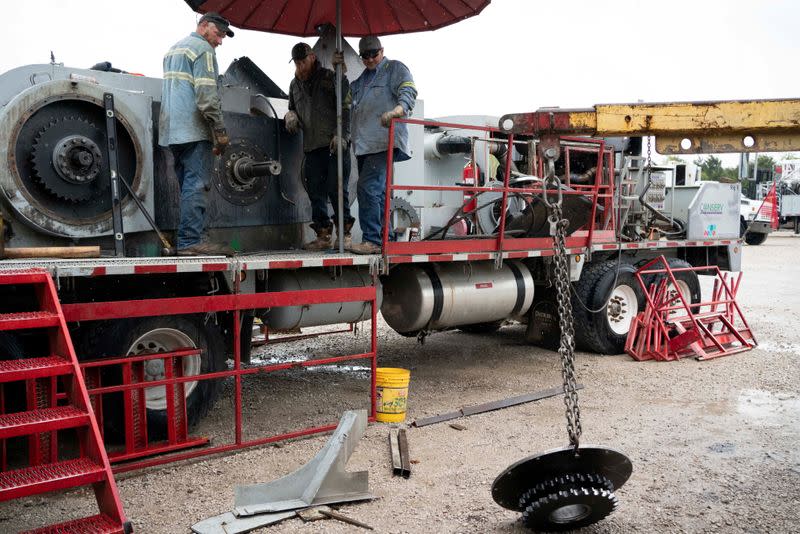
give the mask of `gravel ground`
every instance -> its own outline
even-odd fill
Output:
[[[745,248],[743,281],[739,301],[761,344],[751,352],[711,361],[635,362],[628,357],[579,354],[576,367],[585,389],[580,392],[584,444],[601,444],[623,450],[633,461],[634,473],[619,495],[618,511],[585,532],[797,532],[800,528],[800,450],[800,401],[799,392],[800,322],[792,313],[800,307],[800,295],[793,284],[800,276],[799,239],[785,232],[772,235],[763,246]],[[458,420],[467,428],[461,432],[442,424],[408,430],[413,473],[410,479],[392,478],[387,445],[388,425],[371,424],[350,460],[349,470],[369,470],[371,490],[381,498],[371,502],[341,506],[340,511],[373,526],[377,532],[524,532],[517,513],[500,508],[490,498],[490,484],[504,468],[523,457],[567,444],[562,400],[558,397]],[[408,420],[561,385],[557,355],[522,343],[523,327],[512,325],[489,337],[452,332],[430,336],[423,346],[380,326],[380,365],[407,367],[412,373]],[[324,435],[249,450],[235,454],[121,475],[117,480],[127,514],[139,533],[182,533],[198,520],[232,509],[234,485],[270,481],[294,470],[314,456],[327,440]],[[366,373],[357,367],[344,373],[325,369],[251,378],[245,384],[247,433],[254,436],[336,421],[343,409],[368,406]],[[82,490],[0,505],[0,531],[5,532],[95,513],[90,493]],[[342,334],[309,342],[270,346],[259,351],[260,358],[351,353],[366,348],[367,331],[357,336]],[[331,520],[304,524],[297,517],[258,532],[352,532],[361,529]],[[225,440],[232,407],[230,400],[221,400],[195,433]]]

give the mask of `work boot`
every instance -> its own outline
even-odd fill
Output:
[[[354,224],[354,220],[350,222],[345,222],[343,235],[344,237],[343,241],[343,245],[345,250],[350,250],[352,246],[352,241],[351,230]],[[338,250],[339,242],[339,229],[337,223],[336,228],[336,238],[333,243],[334,248]]]
[[[205,242],[201,242],[191,246],[177,250],[177,256],[232,256],[236,253],[232,248],[226,245],[215,243]]]
[[[348,249],[354,253],[366,255],[379,254],[381,253],[381,246],[374,243],[368,241],[364,241],[364,242],[353,245]]]
[[[315,239],[303,245],[304,250],[314,251],[329,250],[332,246],[332,227],[322,228],[316,228],[315,226],[316,237]]]

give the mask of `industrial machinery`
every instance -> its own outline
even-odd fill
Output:
[[[106,440],[124,440],[125,450],[111,457],[112,462],[134,462],[152,454],[169,454],[160,463],[264,442],[243,440],[239,427],[234,444],[213,446],[189,435],[190,427],[209,411],[224,379],[234,380],[241,395],[241,375],[265,370],[243,368],[250,354],[249,331],[256,315],[269,329],[288,330],[372,319],[372,349],[357,358],[377,358],[377,309],[398,333],[420,337],[454,327],[471,334],[490,334],[512,319],[527,324],[525,339],[549,348],[557,347],[560,334],[554,273],[557,248],[552,235],[561,231],[579,349],[606,354],[621,353],[633,318],[642,305],[642,295],[633,275],[637,264],[661,255],[697,266],[716,265],[725,270],[740,270],[742,244],[739,239],[740,193],[737,184],[679,185],[649,161],[650,145],[640,137],[656,134],[655,147],[662,153],[739,150],[743,136],[754,136],[753,150],[797,150],[796,101],[703,104],[599,106],[591,110],[553,110],[498,118],[472,115],[424,120],[424,104],[419,101],[409,123],[411,159],[390,166],[382,254],[369,256],[298,251],[311,210],[303,187],[301,139],[282,128],[287,97],[247,58],[239,58],[221,79],[224,120],[233,142],[217,159],[209,185],[208,231],[212,239],[231,243],[240,254],[234,258],[166,256],[156,228],[168,236],[178,222],[178,190],[168,155],[156,145],[161,80],[121,73],[70,68],[55,64],[20,67],[0,76],[0,203],[6,247],[101,245],[104,257],[75,260],[0,260],[0,271],[40,268],[56,278],[63,314],[82,364],[99,386],[88,389],[99,407]],[[3,335],[6,357],[21,358],[41,344],[40,336],[24,330]],[[3,287],[1,312],[28,310],[34,296],[19,288]],[[549,207],[559,199],[565,225],[560,230],[552,223]],[[324,65],[334,47],[323,42],[315,46]],[[347,46],[348,65],[358,65],[355,52]],[[626,477],[603,475],[617,487]],[[695,279],[685,283],[694,301]],[[600,492],[605,479],[589,484]],[[108,362],[116,369],[99,371]]]
[[[161,88],[161,80],[115,72],[67,68],[58,64],[24,66],[3,74],[0,80],[0,159],[6,163],[0,168],[0,183],[6,247],[35,247],[93,243],[110,250],[123,233],[128,242],[123,253],[128,256],[157,256],[161,247],[153,228],[175,230],[178,220],[178,187],[168,152],[159,147],[156,140]],[[239,58],[222,77],[222,105],[233,142],[219,158],[209,187],[208,228],[213,238],[236,244],[239,250],[262,250],[297,245],[300,238],[299,225],[307,217],[308,202],[299,178],[300,146],[296,136],[287,136],[278,117],[278,109],[285,109],[286,95],[247,58]],[[114,220],[115,195],[119,195],[119,220]],[[117,192],[112,185],[112,174],[121,180]]]

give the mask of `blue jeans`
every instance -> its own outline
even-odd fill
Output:
[[[362,241],[382,245],[382,226],[384,214],[387,170],[386,163],[387,151],[377,153],[357,156],[359,177],[357,187],[357,196],[359,204],[359,222],[362,232]],[[405,153],[395,147],[394,152],[394,161],[398,162],[410,159]]]
[[[332,224],[328,213],[328,201],[332,205],[334,213],[334,224],[338,224],[338,179],[337,158],[335,154],[331,154],[328,147],[323,147],[306,153],[304,168],[308,194],[312,205],[312,219],[314,229],[330,228]],[[354,222],[350,212],[348,189],[350,170],[350,154],[348,150],[343,150],[343,218],[345,225]]]
[[[205,220],[207,196],[206,191],[210,184],[213,164],[212,143],[208,141],[197,141],[188,143],[170,145],[170,149],[174,157],[174,169],[179,181],[180,191],[180,218],[177,236],[177,249],[184,249],[197,244],[201,241],[205,225]]]

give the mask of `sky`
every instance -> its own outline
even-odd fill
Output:
[[[673,0],[667,1],[591,0],[495,0],[480,15],[437,31],[382,37],[386,57],[403,61],[412,72],[428,118],[455,115],[498,114],[533,111],[541,106],[586,107],[602,103],[781,98],[800,97],[800,69],[795,65],[800,54],[800,2],[785,0]],[[169,47],[194,29],[197,17],[182,0],[26,0],[4,4],[6,45],[0,59],[0,72],[31,63],[49,63],[51,50],[65,66],[88,67],[100,61],[111,61],[116,68],[160,77],[162,56]],[[249,56],[285,91],[293,75],[293,66],[288,63],[291,48],[300,38],[240,30],[216,50],[221,71],[235,58]],[[357,38],[347,41],[357,49]]]

